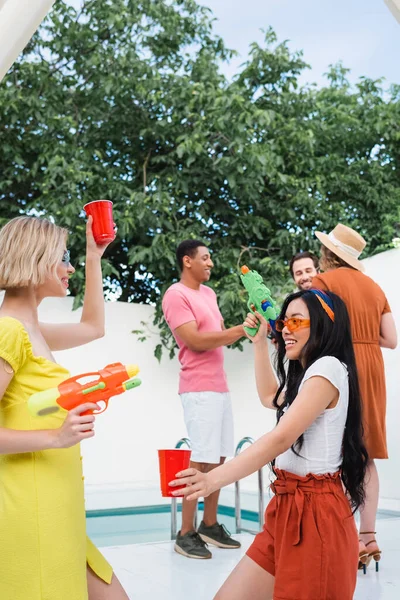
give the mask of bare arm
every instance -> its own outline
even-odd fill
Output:
[[[97,409],[96,405],[88,403],[79,407],[69,412],[62,426],[56,429],[32,430],[15,430],[7,428],[0,428],[0,454],[14,454],[40,451],[49,449],[69,447],[78,443],[82,440],[93,436],[94,419],[93,415],[80,416],[80,413],[90,409]],[[0,357],[0,402],[9,384],[14,376],[14,372],[9,364]]]
[[[0,428],[0,454],[14,454],[40,451],[49,449],[55,447],[54,430],[14,430],[6,428]]]
[[[93,217],[89,217],[86,231],[87,241],[86,264],[86,285],[81,319],[79,323],[65,324],[56,324],[40,323],[40,329],[51,351],[63,350],[82,345],[104,336],[105,318],[102,272],[101,265],[101,258],[108,244],[97,246],[93,238],[91,225]]]
[[[254,360],[256,383],[258,395],[263,406],[276,410],[276,407],[272,403],[278,389],[278,385],[275,374],[272,367],[269,353],[269,349],[267,340],[266,338],[254,344]]]
[[[49,430],[21,431],[13,430],[5,428],[0,428],[0,454],[8,454],[37,451],[47,449],[52,447],[53,440]],[[0,397],[2,398],[14,375],[10,365],[0,358]]]
[[[397,346],[397,334],[395,322],[392,313],[388,312],[383,314],[381,318],[380,328],[380,332],[379,345],[385,348],[395,349]]]
[[[175,480],[174,485],[180,485],[191,484],[186,489],[180,490],[176,493],[186,495],[190,501],[203,496],[207,496],[214,491],[241,479],[257,471],[292,446],[299,437],[338,396],[338,391],[326,378],[315,376],[306,381],[301,391],[287,412],[272,431],[264,435],[251,446],[235,458],[230,461],[206,474],[198,472],[194,469],[189,469],[180,473],[181,479]]]
[[[243,326],[239,325],[231,328],[213,332],[199,332],[196,321],[190,321],[175,329],[175,334],[181,338],[190,350],[197,352],[201,352],[214,349],[223,346],[230,345],[244,336]]]
[[[244,325],[251,328],[255,327],[260,322],[260,329],[254,337],[247,336],[253,341],[255,374],[257,390],[261,402],[266,408],[277,409],[272,403],[278,389],[278,385],[276,377],[271,364],[267,339],[268,325],[264,318],[258,313],[248,313]]]

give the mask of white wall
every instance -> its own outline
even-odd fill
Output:
[[[77,349],[57,353],[57,360],[75,374],[96,370],[111,362],[139,363],[142,386],[110,400],[108,411],[96,418],[96,437],[83,443],[84,466],[88,508],[155,503],[162,502],[158,489],[158,469],[157,448],[174,447],[177,441],[186,434],[178,391],[179,364],[177,359],[171,360],[165,355],[159,364],[154,355],[154,349],[158,341],[158,334],[153,335],[146,343],[138,342],[131,330],[141,328],[141,320],[151,321],[152,307],[116,302],[106,304],[106,336],[102,339]],[[226,350],[226,368],[233,399],[235,419],[235,441],[246,435],[257,437],[274,426],[274,413],[263,408],[257,398],[252,367],[252,354],[250,345],[246,345],[245,352]],[[41,308],[41,319],[56,322],[78,321],[81,311],[71,312],[72,299],[46,299]]]
[[[141,320],[151,321],[152,307],[115,302],[106,304],[106,337],[81,348],[58,353],[57,360],[76,374],[101,368],[110,362],[139,363],[142,386],[111,400],[108,411],[96,419],[96,438],[83,443],[85,479],[87,494],[87,508],[150,504],[161,502],[158,486],[157,448],[173,447],[179,438],[186,435],[179,398],[177,393],[179,366],[177,359],[171,361],[165,356],[159,365],[153,354],[158,338],[156,333],[145,343],[138,342],[131,330],[141,328]],[[247,343],[244,352],[225,350],[226,368],[232,396],[235,424],[235,442],[247,435],[257,438],[274,426],[275,418],[273,411],[263,408],[258,401],[255,387],[251,346]],[[390,461],[380,461],[381,485],[381,506],[400,510],[400,480],[392,475],[400,468],[400,411],[398,400],[400,385],[399,363],[400,353],[400,348],[394,351],[385,350],[384,355],[387,372],[388,398],[388,432]],[[367,274],[373,277],[386,291],[400,331],[400,250],[393,250],[365,260]],[[72,299],[48,299],[41,307],[41,319],[51,321],[77,321],[81,312],[71,312]],[[255,489],[255,476],[244,483],[243,489]]]
[[[400,404],[399,400],[400,390],[400,249],[394,249],[367,259],[363,261],[366,268],[366,274],[372,277],[384,290],[391,306],[396,324],[399,337],[399,345],[396,350],[383,349],[385,365],[387,389],[387,432],[389,460],[378,460],[377,464],[380,475],[381,485],[380,495],[381,499],[381,505],[387,508],[400,511],[400,481],[397,476],[400,466]]]

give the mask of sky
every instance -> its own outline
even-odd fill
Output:
[[[236,72],[238,67],[246,58],[250,43],[254,41],[262,42],[263,36],[261,29],[266,29],[271,25],[277,34],[279,43],[287,39],[292,50],[303,50],[305,61],[313,67],[300,78],[302,82],[315,82],[321,86],[327,81],[324,77],[329,65],[342,61],[344,66],[351,69],[349,79],[354,83],[361,75],[375,79],[384,77],[387,83],[400,83],[400,26],[383,0],[200,0],[200,3],[211,8],[216,20],[214,27],[216,32],[223,38],[227,46],[237,50],[241,54],[228,66],[224,67],[224,71],[231,76]]]
[[[349,80],[355,83],[361,75],[374,79],[384,77],[387,84],[400,83],[400,24],[394,17],[383,0],[196,0],[201,4],[210,7],[215,18],[214,29],[224,40],[227,47],[237,50],[241,56],[234,58],[229,65],[224,65],[223,70],[229,77],[233,76],[246,58],[250,44],[254,41],[262,42],[263,36],[261,29],[267,29],[270,25],[276,31],[279,42],[288,40],[291,50],[303,50],[305,61],[311,66],[311,70],[307,70],[300,79],[301,83],[314,82],[320,86],[326,83],[324,76],[330,65],[342,61],[344,66],[350,69]],[[68,0],[77,8],[83,0]]]

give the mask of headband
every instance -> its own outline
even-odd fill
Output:
[[[317,289],[311,289],[308,291],[312,292],[319,301],[321,305],[333,323],[335,319],[333,303],[331,299],[324,291]]]

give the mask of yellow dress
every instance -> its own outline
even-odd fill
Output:
[[[83,480],[80,447],[76,445],[68,449],[57,449],[23,454],[0,455],[0,600],[87,600],[86,564],[100,577],[109,584],[113,575],[111,567],[99,551],[86,536]],[[70,375],[67,370],[45,358],[34,356],[27,331],[19,321],[10,317],[2,317],[0,321],[0,356],[11,365],[15,374],[0,402],[0,427],[21,430],[51,429],[60,427],[67,414],[63,410],[44,417],[33,417],[27,407],[27,399],[35,392],[56,386]]]

